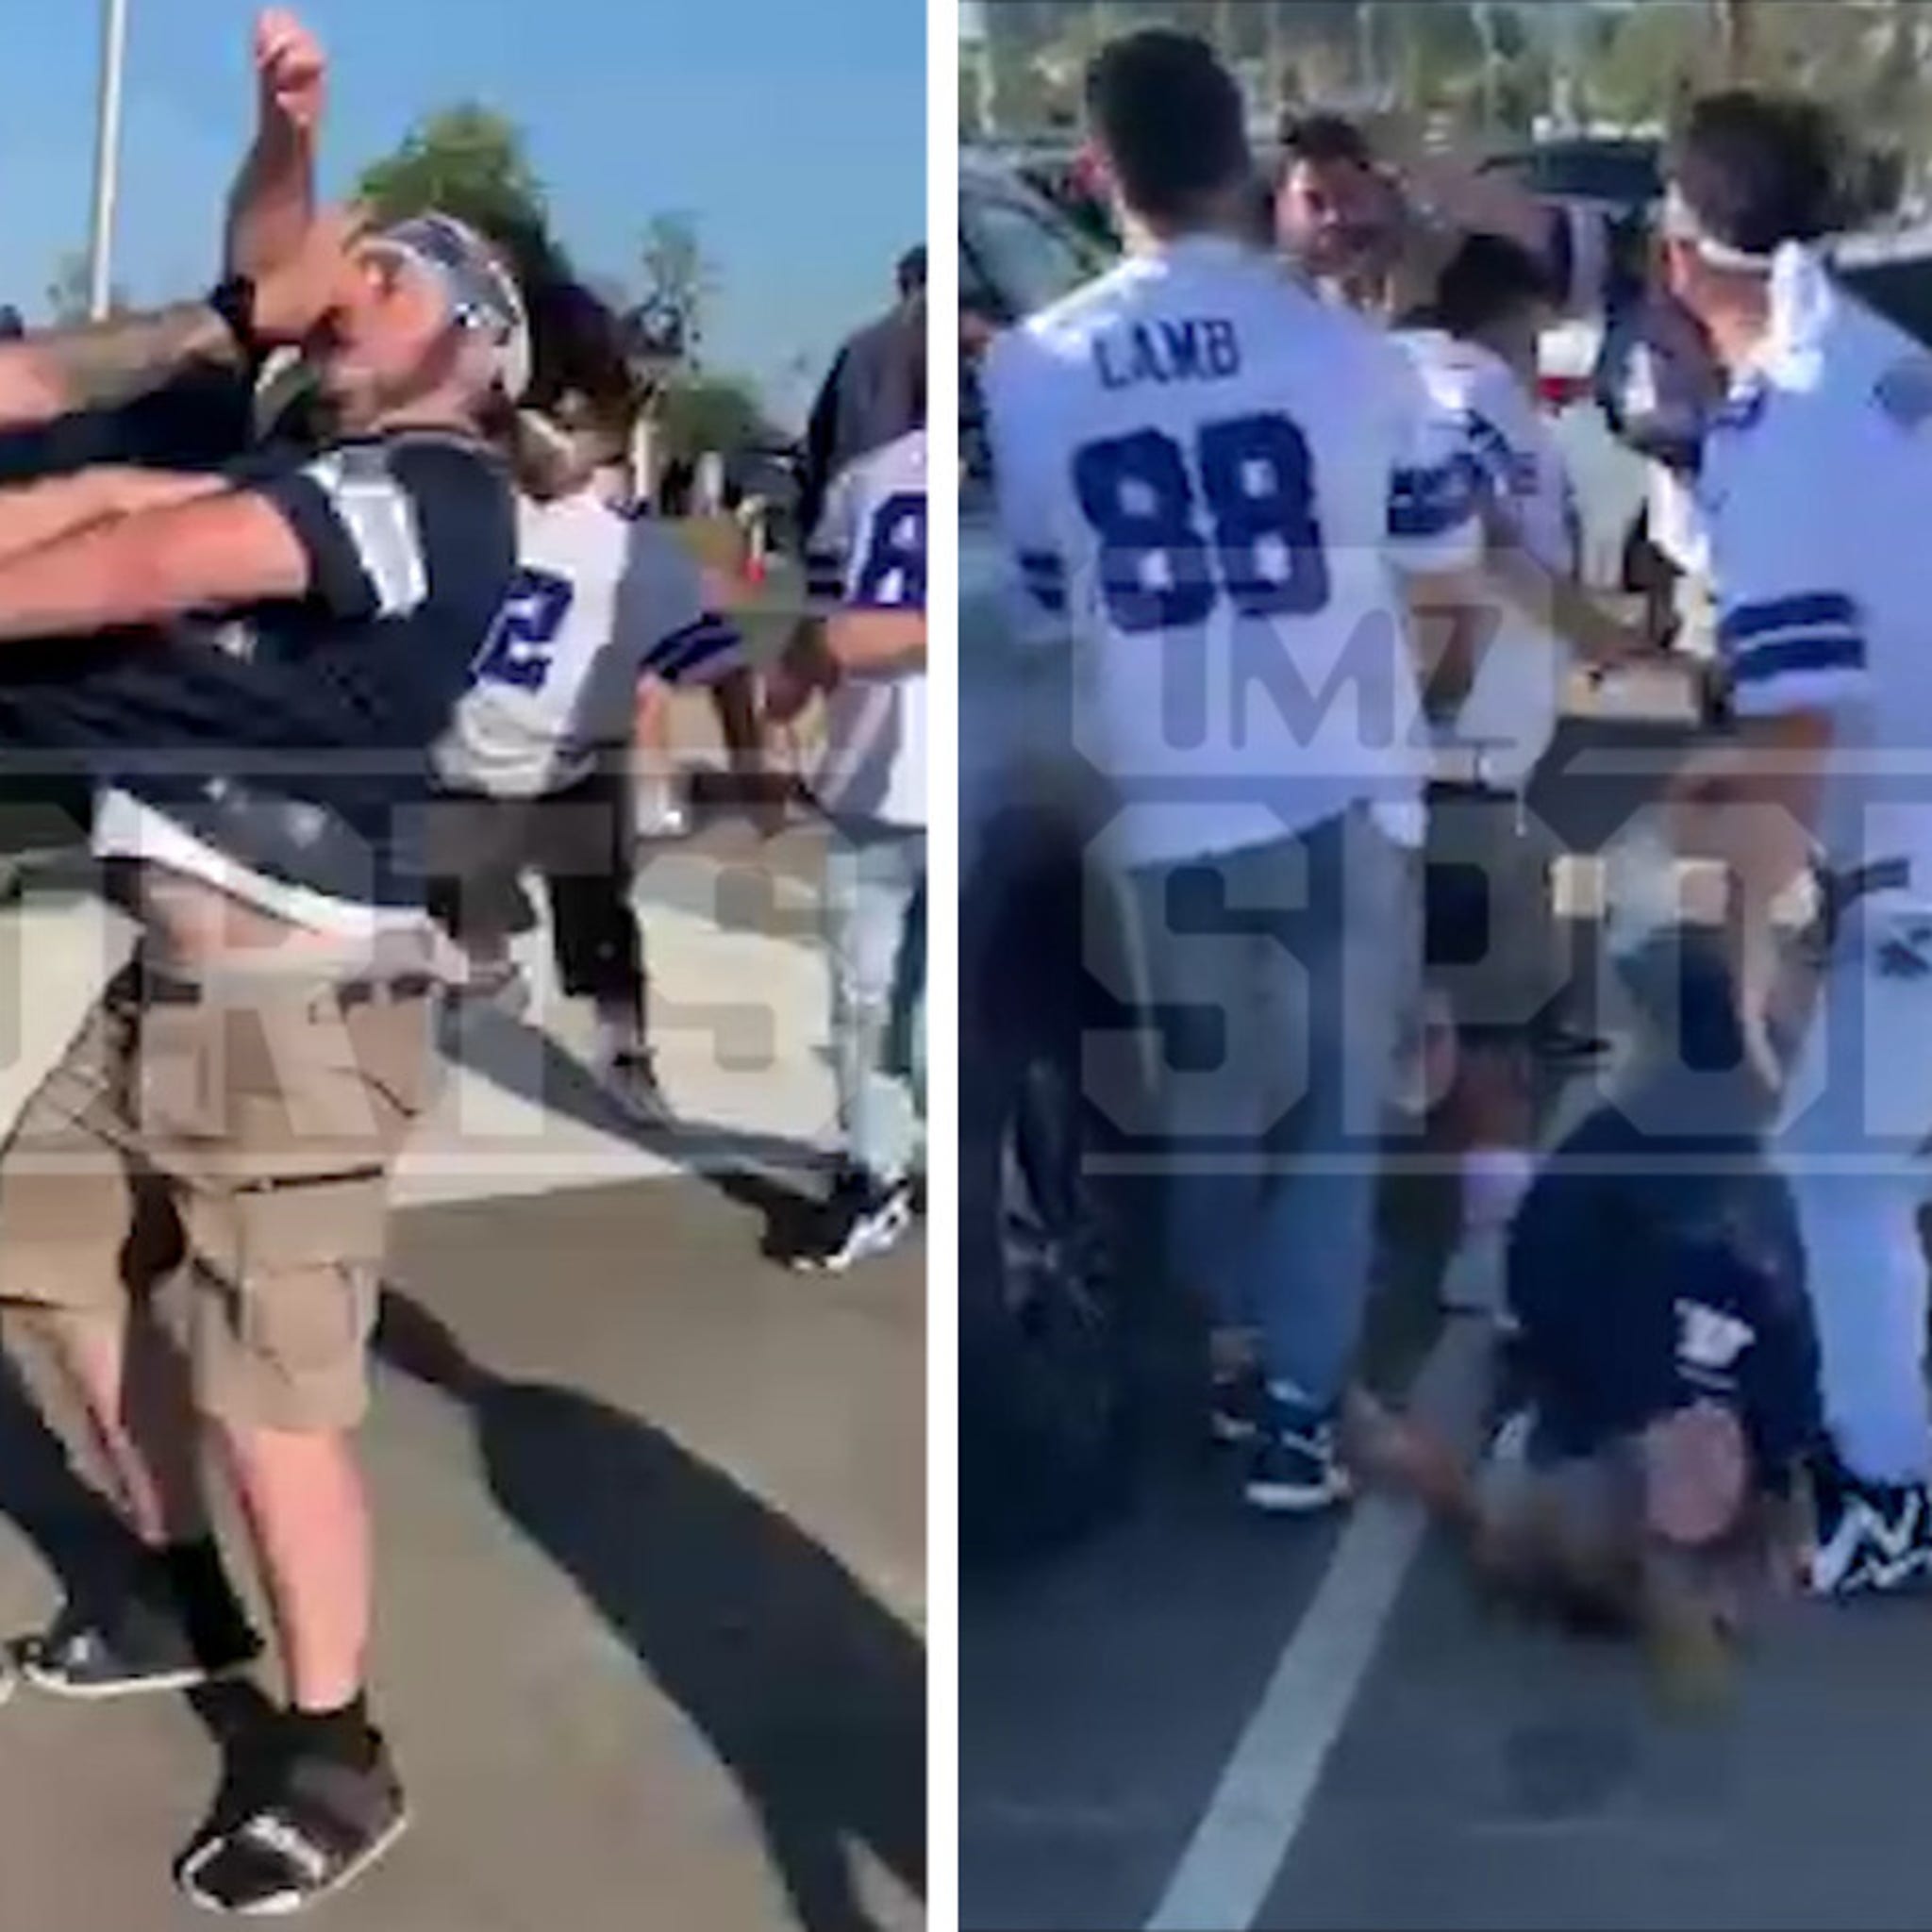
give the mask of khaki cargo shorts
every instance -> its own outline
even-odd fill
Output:
[[[185,981],[134,967],[114,983],[23,1114],[0,1158],[0,1305],[116,1318],[141,1299],[186,1355],[202,1412],[225,1424],[304,1432],[353,1427],[367,1408],[367,1343],[375,1323],[393,1164],[434,1088],[433,984],[422,975],[335,983],[282,971]]]

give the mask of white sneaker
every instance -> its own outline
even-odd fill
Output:
[[[629,1048],[601,1051],[596,1058],[593,1070],[600,1086],[625,1115],[639,1124],[652,1128],[669,1124],[674,1111],[658,1078],[654,1056],[646,1049]]]
[[[673,841],[688,837],[691,830],[691,815],[673,787],[666,785],[639,787],[636,809],[635,825],[637,836],[647,841]]]

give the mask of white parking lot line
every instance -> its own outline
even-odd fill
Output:
[[[1357,1505],[1335,1549],[1327,1573],[1295,1628],[1147,1927],[1145,1932],[1243,1932],[1254,1925],[1303,1827],[1331,1750],[1341,1736],[1375,1657],[1427,1524],[1421,1509],[1405,1500],[1373,1494]],[[1474,1421],[1489,1338],[1484,1324],[1451,1322],[1415,1385],[1414,1406],[1462,1435]]]

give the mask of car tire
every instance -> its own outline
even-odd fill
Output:
[[[1093,1173],[1089,1156],[1108,1131],[1082,1085],[1082,1040],[1090,1016],[1074,889],[1037,878],[1000,924],[991,959],[1005,959],[1007,972],[974,1001],[960,1085],[960,1542],[969,1562],[1003,1563],[1039,1555],[1079,1537],[1121,1507],[1133,1491],[1141,1391],[1141,1319],[1149,1292],[1139,1277],[1151,1249],[1130,1200],[1153,1194]]]

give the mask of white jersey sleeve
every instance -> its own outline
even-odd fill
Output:
[[[640,675],[650,675],[675,686],[716,683],[745,666],[743,641],[734,625],[709,607],[702,572],[695,558],[674,535],[645,518],[630,525],[623,578],[616,598],[614,641],[619,656]]]
[[[855,545],[859,471],[855,464],[841,472],[830,484],[818,523],[808,541],[806,558],[808,604],[820,614],[841,605],[851,558]]]
[[[1855,577],[1859,545],[1845,539],[1844,511],[1821,490],[1801,436],[1782,434],[1779,423],[1725,425],[1714,435],[1703,488],[1712,570],[1720,598],[1719,646],[1739,716],[1767,716],[1804,710],[1831,710],[1868,696],[1867,624]]]
[[[996,338],[982,365],[981,377],[998,525],[1007,566],[1010,620],[1022,643],[1045,643],[1067,639],[1068,564],[1055,530],[1058,498],[1050,472],[1041,456],[1047,441],[1041,435],[1040,403],[1050,405],[1052,383],[1041,383],[1039,353],[1024,332],[1011,330]]]
[[[1433,395],[1409,359],[1391,342],[1386,352],[1388,404],[1395,415],[1395,465],[1390,479],[1387,533],[1390,558],[1405,573],[1445,573],[1472,567],[1480,560],[1483,543],[1479,499],[1480,472],[1473,455],[1465,418]]]

